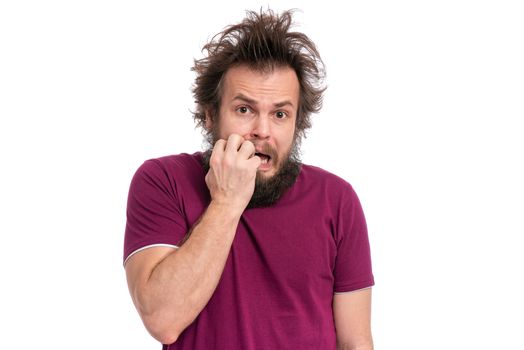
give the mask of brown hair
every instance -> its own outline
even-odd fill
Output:
[[[220,105],[222,80],[229,67],[245,64],[253,69],[261,71],[269,71],[278,66],[289,66],[296,72],[300,87],[300,94],[296,125],[296,133],[299,138],[304,135],[305,130],[311,127],[310,116],[312,112],[318,112],[322,106],[322,95],[325,89],[323,82],[325,75],[324,65],[314,43],[303,33],[288,31],[292,25],[292,17],[293,11],[289,10],[279,15],[268,9],[267,12],[260,12],[248,11],[245,19],[238,24],[226,27],[223,31],[215,35],[202,49],[207,52],[206,57],[196,61],[192,69],[197,75],[192,89],[196,105],[196,111],[192,114],[198,126],[205,127],[205,110],[210,112],[212,118],[218,115]]]

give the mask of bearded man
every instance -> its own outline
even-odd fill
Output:
[[[372,274],[369,243],[365,219],[358,198],[350,184],[344,180],[319,168],[301,163],[299,156],[300,141],[311,124],[310,116],[321,109],[324,72],[323,65],[315,45],[305,34],[291,31],[292,11],[277,14],[269,10],[261,13],[249,12],[242,22],[228,27],[204,46],[207,56],[195,62],[196,81],[193,90],[196,102],[195,120],[203,129],[210,146],[208,151],[162,157],[144,162],[133,177],[129,191],[124,253],[124,264],[131,296],[147,330],[168,349],[373,349],[370,322]]]

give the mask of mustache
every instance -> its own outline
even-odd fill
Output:
[[[278,161],[278,154],[276,150],[269,143],[265,142],[261,143],[262,142],[255,142],[251,141],[254,145],[257,151],[255,152],[260,153],[262,153],[266,155],[270,156],[273,161]]]

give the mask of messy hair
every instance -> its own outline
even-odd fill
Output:
[[[289,31],[292,26],[293,10],[285,11],[279,15],[268,9],[266,12],[247,11],[246,18],[238,24],[226,27],[223,31],[217,34],[204,46],[202,51],[206,53],[205,57],[199,60],[195,60],[192,70],[196,72],[196,78],[192,90],[196,105],[196,111],[192,112],[196,123],[205,130],[206,110],[212,119],[216,118],[220,109],[221,91],[222,82],[226,72],[231,67],[239,65],[245,65],[254,70],[265,72],[270,72],[276,67],[290,67],[295,71],[300,87],[299,101],[296,124],[296,136],[300,137],[304,135],[306,129],[311,127],[310,115],[319,111],[322,106],[322,96],[325,89],[324,83],[325,69],[315,44],[303,33]]]

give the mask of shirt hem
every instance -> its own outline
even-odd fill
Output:
[[[347,294],[356,292],[361,291],[368,289],[370,289],[374,286],[370,285],[372,286],[369,286],[353,290],[340,292],[334,292],[334,294]]]
[[[154,247],[170,247],[178,249],[180,247],[175,245],[162,243],[157,243],[159,244],[152,244],[144,246],[133,251],[127,256],[123,263],[124,268],[129,258],[135,254],[143,250]]]
[[[334,289],[334,293],[345,293],[355,291],[362,289],[369,288],[375,285],[374,280],[375,279],[371,279],[366,281],[362,281],[359,283],[355,283],[348,285],[337,286],[339,287]]]

